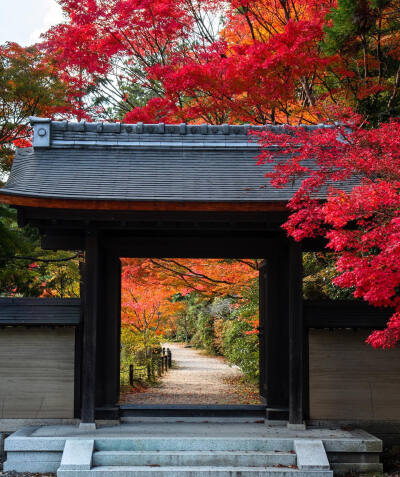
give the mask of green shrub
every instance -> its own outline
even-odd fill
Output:
[[[257,381],[259,376],[259,356],[258,335],[254,334],[246,334],[253,330],[253,326],[245,320],[238,318],[236,318],[225,322],[223,343],[224,355],[230,363],[237,365],[248,378],[253,381]]]
[[[151,330],[147,330],[145,343],[141,333],[127,326],[121,326],[121,342],[120,365],[120,381],[122,385],[129,383],[129,368],[130,364],[134,364],[135,374],[135,379],[139,377],[143,381],[147,381],[147,368],[148,364],[153,367],[153,363],[150,357],[149,359],[146,351],[153,350],[158,350],[161,345],[161,337],[157,335]]]
[[[196,322],[198,331],[196,334],[198,335],[197,339],[201,346],[207,353],[212,354],[218,354],[218,351],[215,345],[214,317],[209,313],[207,309],[203,309],[198,315],[197,324]]]

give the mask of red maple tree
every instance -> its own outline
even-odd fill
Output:
[[[393,120],[371,129],[359,128],[361,118],[354,117],[346,124],[319,128],[312,130],[287,126],[280,135],[267,131],[260,133],[260,141],[263,147],[258,163],[269,161],[275,163],[274,170],[268,177],[276,187],[282,187],[296,179],[302,183],[289,203],[291,214],[284,227],[293,238],[299,241],[307,237],[323,237],[327,239],[327,247],[337,253],[337,268],[340,274],[333,282],[340,287],[353,288],[355,298],[362,298],[374,306],[394,308],[394,313],[384,330],[373,331],[367,341],[375,347],[391,348],[400,340],[400,120]],[[280,146],[279,160],[276,159],[276,150],[271,148],[271,144]]]

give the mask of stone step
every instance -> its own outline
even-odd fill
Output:
[[[228,477],[226,469],[231,469],[234,477],[238,477],[242,469],[249,469],[242,477],[259,477],[256,475],[279,477],[278,471],[287,477],[304,476],[331,477],[330,461],[334,470],[372,471],[381,470],[379,455],[382,449],[382,442],[364,431],[358,430],[347,431],[340,429],[310,428],[300,432],[288,429],[284,426],[266,426],[258,424],[172,423],[137,423],[103,427],[93,430],[85,430],[73,425],[40,427],[34,426],[21,429],[5,440],[7,459],[3,466],[5,471],[48,473],[57,471],[60,477],[102,477],[101,473],[113,477],[111,472],[118,471],[114,477],[146,477],[152,477],[152,471],[167,477],[213,477]],[[109,462],[99,460],[93,464],[93,455],[103,451],[137,452],[159,454],[157,463],[151,460],[145,455],[134,462],[127,460],[124,465],[114,461],[110,471]],[[291,454],[291,459],[296,458],[297,470],[283,465],[295,465],[286,461],[281,461],[277,464],[262,461],[260,466],[258,453],[268,454],[276,452],[280,454]],[[222,459],[210,464],[207,455],[211,452],[218,458],[218,453],[239,454],[233,465]],[[255,454],[252,465],[241,463],[240,459],[249,458],[247,454]],[[201,465],[194,466],[198,461],[190,461],[195,453],[202,455]],[[175,454],[187,454],[180,461]],[[163,474],[158,473],[160,468],[168,470]],[[143,466],[138,462],[151,464]]]
[[[187,466],[177,467],[169,466],[165,467],[161,466],[98,466],[88,470],[59,470],[56,477],[161,477],[261,477],[332,477],[333,473],[329,470],[308,470],[304,471],[296,469],[281,467],[243,467]]]
[[[296,454],[287,452],[261,451],[98,451],[93,453],[93,466],[147,466],[152,465],[163,466],[211,466],[215,467],[226,466],[257,467],[265,467],[279,464],[285,466],[296,465]]]
[[[219,437],[165,437],[143,437],[135,439],[129,438],[120,439],[118,438],[96,438],[96,450],[101,451],[207,451],[280,451],[289,452],[294,449],[294,439],[266,438],[257,438],[245,437],[241,438]]]

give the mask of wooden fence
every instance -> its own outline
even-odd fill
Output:
[[[139,380],[151,382],[155,381],[157,377],[160,377],[170,369],[172,365],[172,354],[169,348],[156,348],[148,350],[147,356],[143,353],[138,353],[132,357],[132,361],[129,365],[128,373],[121,371],[121,384],[128,384],[132,386],[134,382]]]

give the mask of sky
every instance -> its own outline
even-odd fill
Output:
[[[55,0],[0,0],[0,44],[10,41],[16,42],[23,46],[27,46],[38,41],[41,33],[45,32],[48,28],[55,24],[59,23],[63,20],[61,9]]]

